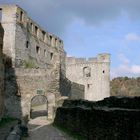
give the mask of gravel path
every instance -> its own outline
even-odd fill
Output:
[[[67,135],[61,131],[51,125],[51,122],[46,120],[47,119],[43,118],[39,117],[41,118],[34,119],[29,122],[29,138],[28,136],[27,140],[73,140],[75,139],[71,138]]]

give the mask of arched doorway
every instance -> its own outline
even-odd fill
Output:
[[[34,96],[31,100],[31,104],[30,117],[33,119],[37,117],[43,116],[47,116],[48,114],[48,101],[46,96],[42,95],[36,95],[38,96]]]

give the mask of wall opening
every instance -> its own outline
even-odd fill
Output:
[[[2,20],[2,9],[0,7],[0,23]]]
[[[47,52],[48,51],[44,50],[44,56],[47,56]]]
[[[50,43],[52,46],[52,36],[50,36]]]
[[[55,39],[55,46],[57,46],[57,39]]]
[[[26,41],[26,48],[29,48],[29,41]]]
[[[91,77],[91,68],[89,67],[84,67],[83,70],[83,76],[86,77]]]
[[[53,53],[50,53],[50,60],[54,59],[53,58]]]
[[[42,38],[44,42],[45,40],[45,33],[46,35],[45,31],[42,31]]]
[[[36,46],[36,53],[39,54],[40,52],[40,47],[38,46]]]
[[[39,27],[35,26],[35,34],[37,37],[38,33],[38,28]]]
[[[20,15],[20,20],[22,23],[23,19],[23,12],[21,10]]]
[[[87,84],[87,89],[91,88],[90,87],[90,84]]]
[[[105,70],[103,70],[103,73],[105,73]]]
[[[33,23],[31,22],[30,24],[31,28],[31,32],[33,32]]]
[[[44,116],[48,116],[48,101],[46,96],[42,95],[38,95],[34,96],[31,100],[31,106],[30,113],[30,117],[33,119],[37,117]]]

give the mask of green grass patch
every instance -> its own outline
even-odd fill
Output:
[[[26,69],[27,68],[36,68],[36,66],[33,60],[27,60],[29,61],[24,60],[23,63]]]
[[[18,119],[6,117],[4,118],[2,118],[0,122],[0,128],[1,128],[10,123],[17,120]]]
[[[64,126],[59,126],[55,124],[52,125],[61,131],[65,133],[76,140],[85,140],[85,138],[79,134],[73,132],[68,129],[63,127]]]

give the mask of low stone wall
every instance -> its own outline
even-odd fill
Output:
[[[76,134],[80,134],[86,140],[114,140],[136,140],[140,139],[140,112],[140,108],[138,107],[137,109],[133,108],[129,109],[130,108],[122,108],[110,107],[104,106],[106,105],[100,106],[102,105],[89,107],[87,103],[91,104],[91,102],[86,101],[82,101],[82,105],[80,101],[76,101],[80,103],[78,104],[71,104],[75,102],[73,101],[69,101],[68,103],[64,103],[63,107],[57,109],[56,117],[54,123],[58,126],[66,128],[70,131]]]

